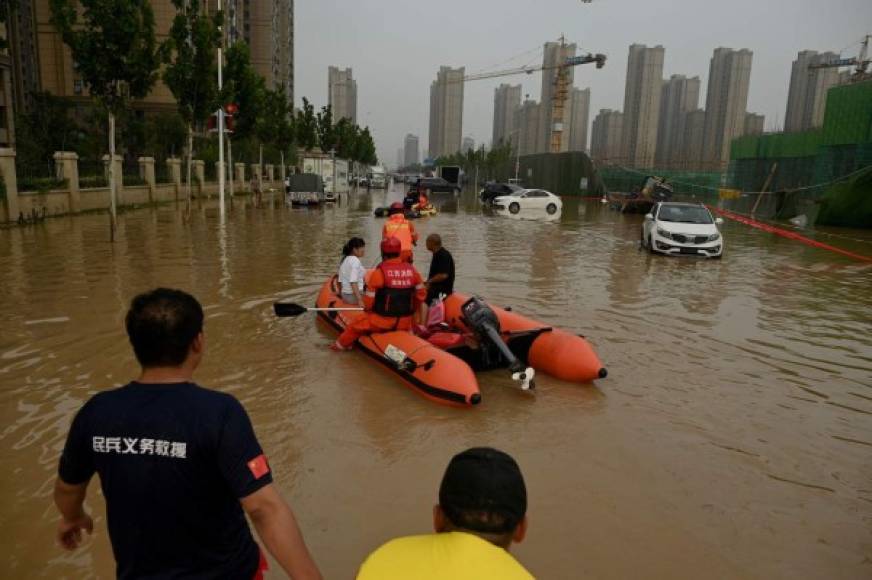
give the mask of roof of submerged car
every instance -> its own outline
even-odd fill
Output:
[[[694,202],[679,202],[666,201],[658,203],[662,206],[676,207],[705,207],[701,202],[692,203]]]

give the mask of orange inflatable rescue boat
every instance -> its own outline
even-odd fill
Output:
[[[427,329],[418,326],[416,333],[405,331],[386,332],[361,337],[356,344],[364,353],[398,376],[411,388],[427,398],[440,403],[457,406],[477,405],[482,401],[475,371],[508,368],[522,388],[534,388],[534,373],[541,371],[566,381],[585,383],[607,376],[607,372],[589,343],[582,337],[537,322],[510,311],[488,305],[479,298],[455,293],[444,299],[444,323]],[[342,300],[334,276],[324,284],[316,301],[318,309],[354,308]],[[363,313],[358,310],[323,310],[318,312],[319,318],[340,334],[344,328]]]

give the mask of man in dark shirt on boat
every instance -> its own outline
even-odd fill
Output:
[[[272,484],[272,472],[243,406],[231,395],[202,388],[190,381],[204,354],[203,310],[195,298],[181,291],[160,288],[135,297],[126,318],[127,333],[142,370],[140,378],[123,387],[98,393],[81,408],[73,421],[60,461],[53,499],[61,514],[56,537],[64,548],[74,550],[81,541],[81,529],[91,533],[94,523],[83,507],[88,484],[96,471],[106,500],[109,535],[117,565],[117,578],[218,578],[261,579],[268,564],[252,535],[244,514],[249,515],[262,541],[281,567],[293,578],[320,579],[320,574],[307,549],[292,511]]]
[[[426,240],[426,247],[433,255],[428,276],[425,285],[427,289],[426,304],[430,304],[442,294],[446,296],[452,294],[455,277],[455,269],[453,257],[449,251],[443,247],[440,235],[435,233],[428,236]]]

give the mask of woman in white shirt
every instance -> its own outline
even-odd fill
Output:
[[[343,257],[338,270],[338,278],[341,285],[340,289],[342,300],[347,303],[363,306],[363,293],[364,279],[366,272],[360,260],[364,256],[365,250],[365,242],[362,238],[354,237],[349,240],[342,249]]]

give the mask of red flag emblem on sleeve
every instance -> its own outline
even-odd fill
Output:
[[[247,465],[255,479],[259,479],[263,476],[270,472],[270,469],[266,458],[264,454],[261,454],[248,462]]]

